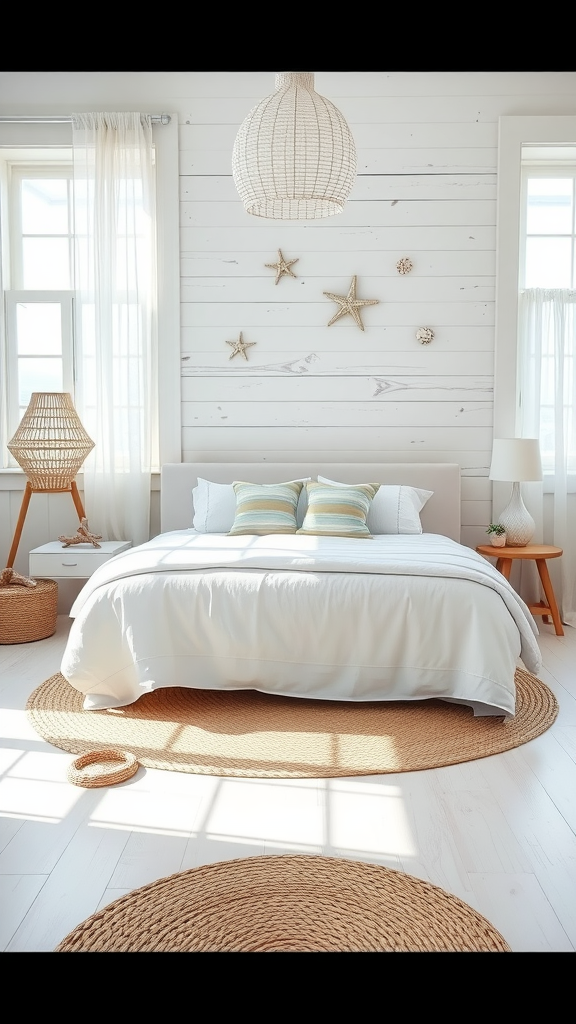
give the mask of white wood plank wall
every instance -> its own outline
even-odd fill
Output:
[[[462,469],[462,541],[472,546],[484,540],[491,513],[491,486],[488,476],[492,436],[495,294],[495,246],[498,119],[501,114],[573,111],[574,75],[511,73],[321,73],[315,74],[315,89],[333,101],[349,122],[358,150],[358,175],[344,213],[324,220],[298,223],[262,220],[244,212],[231,176],[230,156],[238,127],[255,103],[274,90],[274,75],[196,75],[193,96],[180,129],[182,354],[182,444],[184,460],[273,459],[293,461],[303,454],[316,460],[458,461]],[[358,276],[357,297],[380,300],[378,305],[362,308],[363,333],[348,316],[328,328],[327,323],[339,307],[322,292],[347,293],[353,275]],[[240,331],[253,345],[247,359],[229,358],[228,340],[236,340]],[[298,278],[276,277],[264,264],[275,262],[280,248]],[[415,338],[420,326],[432,327],[436,338],[424,347]],[[399,276],[395,262],[407,255],[415,266],[410,275]]]
[[[358,175],[344,213],[322,221],[278,222],[251,217],[243,209],[232,180],[231,157],[236,131],[253,106],[275,90],[274,72],[0,72],[0,113],[48,113],[103,109],[174,111],[179,119],[180,179],[182,458],[187,461],[273,460],[365,461],[448,460],[462,467],[462,541],[472,546],[484,540],[491,513],[491,485],[488,478],[492,433],[494,351],[498,118],[502,115],[576,114],[576,72],[316,72],[315,89],[336,104],[351,126],[358,152]],[[67,529],[68,505],[51,506],[57,495],[31,505],[16,568],[26,572],[27,550]],[[323,292],[347,293],[353,274],[358,277],[358,298],[378,298],[379,304],[362,308],[363,332],[347,317],[327,327],[338,307]],[[0,484],[0,543],[8,550],[22,495]],[[294,263],[295,280],[285,276],[277,283],[266,263],[275,263],[278,249]],[[227,340],[237,340],[240,330],[250,343],[249,360],[231,359]],[[420,326],[432,327],[436,337],[429,346],[421,346],[414,335]],[[398,275],[395,262],[407,255],[415,266],[407,276]]]

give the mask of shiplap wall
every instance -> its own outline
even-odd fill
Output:
[[[462,542],[473,545],[483,541],[491,513],[491,486],[488,475],[492,437],[494,366],[496,185],[498,117],[505,113],[560,112],[574,109],[576,76],[512,74],[353,74],[317,73],[315,87],[339,107],[353,132],[358,152],[358,176],[343,214],[313,222],[275,222],[249,216],[240,205],[230,171],[230,155],[238,127],[252,106],[275,88],[271,75],[199,76],[180,131],[182,314],[182,448],[185,461],[243,459],[297,461],[302,454],[319,461],[456,461],[462,468]],[[322,293],[346,294],[355,274],[358,297],[380,300],[361,310],[364,332],[348,317],[326,326],[339,307]],[[278,248],[293,264],[296,279],[275,276],[265,265],[276,261]],[[238,356],[230,361],[227,341],[237,339],[240,329],[246,341],[254,342],[246,362]],[[425,325],[436,334],[429,347],[418,343],[415,331]],[[399,276],[395,263],[405,255],[415,264],[410,275]]]
[[[231,153],[237,129],[252,107],[275,88],[273,72],[0,72],[0,113],[40,114],[102,109],[168,111],[178,113],[180,142],[181,376],[174,389],[182,404],[182,456],[183,460],[242,461],[340,461],[456,461],[462,468],[462,542],[471,546],[483,541],[491,513],[491,486],[488,475],[492,435],[495,299],[496,188],[498,117],[504,115],[576,113],[576,72],[328,72],[315,73],[315,88],[338,106],[350,125],[358,150],[358,175],[344,213],[321,221],[277,222],[252,217],[243,210],[231,175]],[[67,506],[57,494],[32,502],[16,567],[27,571],[27,550],[70,528]],[[327,327],[338,306],[322,292],[346,293],[355,274],[358,297],[380,300],[361,310],[364,332],[348,316]],[[0,546],[8,550],[22,491],[0,490]],[[295,278],[276,276],[265,264],[276,262],[278,249],[294,263]],[[249,343],[248,361],[228,356],[241,331]],[[428,347],[416,341],[416,329],[431,326],[436,336]],[[399,276],[395,262],[406,255],[415,263],[410,275]]]

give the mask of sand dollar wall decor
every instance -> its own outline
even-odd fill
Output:
[[[428,344],[432,341],[434,337],[434,333],[432,329],[427,327],[422,327],[417,330],[416,335],[417,340],[422,344]]]
[[[411,260],[407,257],[402,257],[396,264],[396,268],[399,274],[404,275],[410,273],[413,268],[413,264]]]

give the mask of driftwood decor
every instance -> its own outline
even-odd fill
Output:
[[[70,537],[62,535],[58,538],[62,543],[64,548],[73,545],[90,543],[94,548],[101,548],[100,540],[102,540],[102,536],[95,534],[90,531],[87,518],[82,518],[76,534]]]
[[[6,567],[0,574],[0,587],[2,586],[17,585],[32,588],[37,586],[36,580],[30,577],[23,576],[17,572],[11,567]]]

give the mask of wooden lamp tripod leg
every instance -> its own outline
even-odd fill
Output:
[[[20,540],[32,492],[31,482],[27,482],[25,487],[24,494],[16,527],[10,551],[6,565],[7,568],[12,568],[13,566]]]
[[[28,480],[25,487],[24,494],[14,535],[6,566],[6,568],[13,568],[13,566],[18,548],[33,489]],[[71,481],[70,492],[80,521],[85,517],[85,513],[77,486],[75,481]],[[57,493],[48,490],[42,493]]]
[[[85,513],[79,493],[75,480],[74,482],[73,480],[70,486],[72,498],[78,514],[80,520],[86,517]]]

